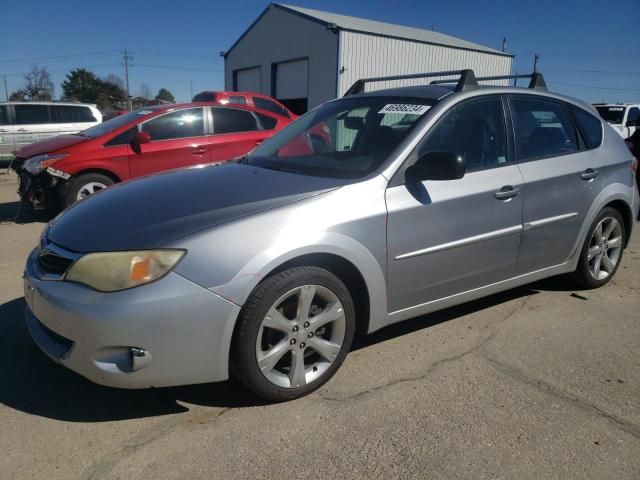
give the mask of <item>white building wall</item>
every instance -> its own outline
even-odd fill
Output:
[[[261,66],[261,93],[272,95],[272,64],[277,63],[308,58],[308,109],[312,108],[335,97],[337,76],[338,34],[329,30],[322,24],[282,10],[272,7],[258,20],[227,55],[225,61],[225,90],[231,90],[233,86],[233,70]]]
[[[338,92],[341,97],[350,86],[358,80],[363,78],[437,71],[472,69],[477,76],[510,75],[512,67],[512,57],[508,56],[454,48],[347,31],[340,31],[340,54],[339,69],[345,68],[338,78]],[[397,81],[368,84],[365,89],[379,89],[413,85],[425,85],[436,78]],[[485,83],[503,85],[505,80]]]

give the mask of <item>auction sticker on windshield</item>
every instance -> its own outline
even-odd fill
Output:
[[[394,113],[401,113],[415,115],[422,115],[430,109],[430,106],[425,105],[407,104],[387,104],[378,112],[379,114]]]

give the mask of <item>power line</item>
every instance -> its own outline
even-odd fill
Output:
[[[633,75],[640,75],[640,71],[618,71],[596,70],[583,70],[561,69],[546,69],[545,67],[544,72],[555,72],[578,73],[586,73],[609,74]]]
[[[0,63],[4,64],[9,63],[23,63],[27,62],[47,60],[64,59],[77,57],[81,57],[112,54],[118,54],[118,51],[100,51],[96,52],[92,52],[73,54],[43,57],[39,57],[25,58],[5,60],[0,60]]]
[[[142,64],[136,64],[136,67],[156,68],[165,69],[179,70],[188,71],[199,71],[215,73],[222,72],[225,70],[221,69],[206,69],[195,67],[190,67],[174,66],[164,65]]]
[[[623,91],[634,92],[639,92],[640,94],[640,89],[634,89],[622,88],[612,87],[598,86],[578,84],[568,83],[549,80],[546,82],[553,84],[572,87],[592,89],[607,90]]]

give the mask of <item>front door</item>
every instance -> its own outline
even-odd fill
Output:
[[[150,135],[151,143],[141,144],[141,154],[131,153],[129,157],[131,177],[133,177],[209,162],[210,160],[209,137],[205,135],[205,124],[202,106],[173,111],[151,119],[141,124],[140,129]]]
[[[525,184],[523,193],[524,201],[523,219],[524,229],[517,270],[521,274],[561,264],[569,258],[588,210],[602,190],[604,183],[604,176],[595,151],[580,149],[577,131],[562,102],[523,95],[509,97],[510,109],[513,119],[516,141],[516,152]]]
[[[445,181],[417,181],[407,174],[402,184],[388,188],[386,194],[388,213],[388,286],[390,311],[395,312],[506,279],[514,275],[522,226],[522,177],[508,150],[503,101],[495,96],[465,101],[448,111],[429,131],[410,159],[415,159],[431,151],[448,151],[464,154],[468,171],[462,179]]]

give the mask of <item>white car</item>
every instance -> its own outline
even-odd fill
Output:
[[[33,101],[29,102],[0,102],[0,157],[8,156],[15,150],[29,144],[37,142],[57,135],[77,133],[101,122],[102,115],[94,104],[88,104],[73,102],[46,102]]]
[[[602,118],[613,127],[616,132],[621,135],[623,139],[627,139],[639,128],[640,116],[640,105],[636,104],[593,104]]]

